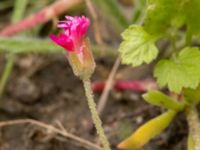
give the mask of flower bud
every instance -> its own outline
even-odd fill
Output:
[[[89,42],[86,40],[84,40],[82,50],[82,52],[77,54],[78,53],[70,52],[67,56],[67,57],[69,61],[75,75],[83,79],[84,78],[90,78],[90,77],[94,71],[95,67],[95,63],[91,52],[90,49]]]

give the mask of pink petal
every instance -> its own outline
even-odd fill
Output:
[[[88,28],[90,24],[90,20],[87,17],[83,16],[79,17],[77,16],[73,17],[69,16],[65,16],[66,20],[62,21],[59,21],[59,22],[57,26],[59,27],[57,28],[61,28],[65,31],[58,36],[52,35],[50,35],[51,40],[55,43],[61,46],[67,50],[68,51],[75,51],[78,53],[80,53],[82,50],[82,43],[86,35]]]
[[[56,36],[52,34],[49,35],[51,36],[49,36],[52,41],[57,44],[64,48],[68,51],[74,51],[75,50],[74,45],[72,40],[63,34],[62,33],[58,36]]]

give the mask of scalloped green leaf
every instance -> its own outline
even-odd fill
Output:
[[[167,85],[170,91],[177,92],[175,93],[180,93],[183,88],[190,88],[194,89],[197,88],[200,81],[200,52],[198,48],[196,47],[186,47],[181,51],[177,57],[170,60],[165,59],[160,61],[159,62],[156,66],[154,71],[154,75],[157,79],[157,81],[161,87],[165,86]]]
[[[139,66],[144,63],[146,63],[148,64],[157,57],[158,51],[158,50],[154,43],[156,39],[156,38],[148,34],[143,28],[143,27],[135,25],[132,25],[122,33],[123,41],[120,45],[119,51],[121,55],[122,61],[122,63],[127,64],[129,64],[135,67],[135,66]]]

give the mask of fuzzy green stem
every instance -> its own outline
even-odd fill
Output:
[[[187,113],[187,119],[189,126],[189,131],[193,141],[194,141],[194,150],[200,150],[200,123],[198,113],[196,109],[196,107],[190,107],[188,112]]]
[[[97,133],[99,136],[101,142],[104,148],[104,150],[111,150],[109,143],[103,129],[101,120],[98,114],[96,107],[96,103],[94,102],[93,93],[91,87],[91,83],[89,79],[83,79],[83,82],[84,86],[87,99],[89,107],[90,110],[92,115],[92,119],[96,128],[97,132]]]

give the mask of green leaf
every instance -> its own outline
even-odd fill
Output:
[[[185,104],[179,103],[175,100],[159,91],[149,91],[149,92],[143,95],[143,97],[148,103],[158,106],[163,107],[169,109],[171,109],[177,112],[181,111],[182,109],[183,111],[184,105]]]
[[[153,138],[157,136],[162,133],[164,129],[169,126],[169,125],[175,116],[177,112],[170,110],[149,121],[140,127],[129,137],[120,143],[118,146],[119,149],[125,149],[130,150],[139,149],[147,143]]]
[[[146,31],[150,34],[157,35],[165,34],[167,30],[171,27],[175,27],[178,28],[182,26],[185,22],[187,26],[187,30],[188,28],[192,34],[200,34],[200,18],[199,20],[200,12],[200,0],[148,0],[148,2],[147,9],[144,21],[144,27]]]
[[[157,64],[155,68],[154,75],[156,77],[159,84],[162,87],[166,85],[168,86],[169,90],[174,92],[179,93],[181,92],[182,88],[189,88],[196,89],[200,81],[200,52],[198,48],[194,47],[186,47],[181,51],[177,57],[172,60],[162,60]]]
[[[123,41],[120,45],[119,51],[121,55],[122,61],[122,63],[126,64],[130,64],[133,66],[138,66],[144,63],[149,63],[154,59],[155,59],[158,53],[158,50],[154,43],[154,42],[156,38],[148,34],[143,28],[143,27],[135,25],[132,25],[122,33]]]
[[[151,34],[156,35],[164,34],[167,29],[171,26],[171,21],[175,22],[177,23],[175,24],[180,24],[180,14],[179,15],[180,9],[179,11],[180,6],[180,2],[183,0],[148,0],[147,12],[146,13],[144,24],[144,26],[147,32]],[[173,20],[178,16],[178,21]]]
[[[185,16],[186,20],[187,27],[192,33],[193,34],[200,34],[200,18],[199,20],[200,12],[200,0],[184,0],[182,6],[183,4],[182,9],[182,11]]]

